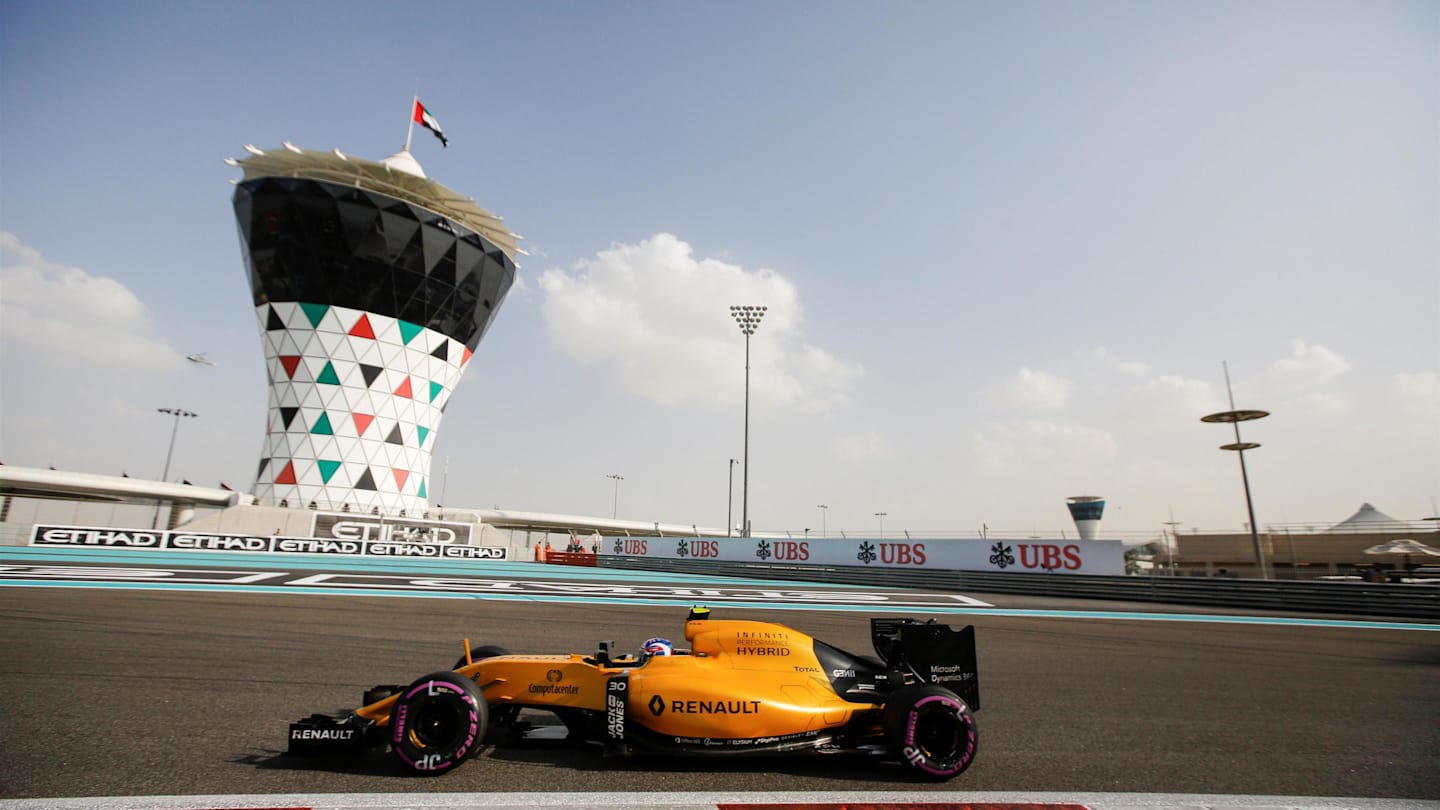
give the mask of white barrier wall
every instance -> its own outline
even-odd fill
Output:
[[[179,531],[63,526],[36,524],[29,545],[39,546],[102,547],[164,551],[217,551],[284,554],[318,554],[352,556],[501,560],[508,559],[508,548],[445,542],[396,541],[388,539],[389,535],[363,536],[353,538],[264,536],[238,533],[204,533]]]
[[[628,537],[604,536],[600,550],[602,555],[656,559],[775,563],[819,566],[1108,575],[1124,575],[1123,543],[1117,541],[947,539],[899,540],[870,538],[816,539],[656,537]],[[431,533],[443,542],[400,542],[381,532],[347,531],[331,537],[269,537],[239,533],[212,533],[43,525],[35,525],[30,543],[35,546],[89,546],[181,550],[485,559],[508,559],[508,548],[446,541],[455,535]]]
[[[657,537],[608,537],[604,538],[600,553],[621,557],[682,560],[689,559],[734,562],[788,563],[810,565],[970,571],[1110,575],[1124,575],[1123,543],[1119,541],[944,539],[904,540],[870,538],[814,539]]]

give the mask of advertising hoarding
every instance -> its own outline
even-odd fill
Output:
[[[722,562],[779,563],[820,566],[877,567],[911,569],[1110,575],[1124,575],[1123,545],[1120,541],[954,539],[805,538],[801,539],[752,538],[647,537],[604,537],[601,553],[614,556],[683,560],[713,560]]]
[[[46,525],[35,525],[29,545],[38,546],[98,547],[182,551],[224,551],[235,552],[447,559],[476,559],[503,560],[508,558],[508,549],[500,546],[476,546],[452,542],[410,542],[394,540],[366,539],[372,537],[398,537],[392,533],[361,533],[358,539],[347,537],[297,537],[265,536],[233,533],[208,533]]]

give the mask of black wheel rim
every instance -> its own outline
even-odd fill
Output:
[[[963,745],[963,724],[955,713],[949,710],[924,712],[917,720],[915,735],[915,745],[928,757],[944,761],[954,758]]]
[[[429,701],[418,707],[411,729],[411,737],[416,744],[425,748],[446,746],[452,743],[463,722],[462,711],[458,706],[451,705],[447,702]]]

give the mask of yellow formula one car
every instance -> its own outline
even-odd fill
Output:
[[[662,639],[651,639],[640,656],[612,656],[605,641],[594,655],[511,655],[495,647],[468,648],[454,670],[426,675],[407,686],[379,686],[366,692],[363,706],[341,716],[315,715],[290,725],[289,754],[300,755],[355,751],[387,743],[405,769],[435,775],[457,767],[483,744],[546,736],[544,728],[521,721],[522,709],[551,712],[563,722],[568,739],[599,743],[607,753],[653,752],[705,756],[799,753],[868,753],[897,759],[922,778],[945,781],[965,771],[976,753],[976,729],[971,712],[980,708],[973,626],[955,632],[948,625],[905,618],[871,618],[872,641],[879,658],[853,655],[781,624],[709,619],[709,610],[695,607],[686,620],[684,636],[691,648],[676,650]]]

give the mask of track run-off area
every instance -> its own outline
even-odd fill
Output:
[[[1440,800],[1440,625],[1069,600],[547,566],[530,563],[408,560],[351,562],[314,557],[76,549],[0,548],[0,711],[9,732],[0,748],[0,801],[131,796],[434,794],[594,796],[567,806],[618,806],[604,797],[661,791],[733,796],[924,796],[952,804],[967,796],[1192,795],[1319,798]],[[539,743],[490,749],[448,775],[426,780],[404,776],[384,752],[344,761],[282,757],[288,723],[307,714],[352,708],[371,684],[404,682],[453,664],[465,639],[525,653],[592,652],[603,639],[626,651],[655,634],[677,639],[692,604],[708,604],[717,616],[782,622],[852,652],[869,653],[868,616],[901,614],[976,626],[982,696],[976,764],[949,784],[917,784],[894,764],[849,756],[734,760],[601,757],[598,749]]]

